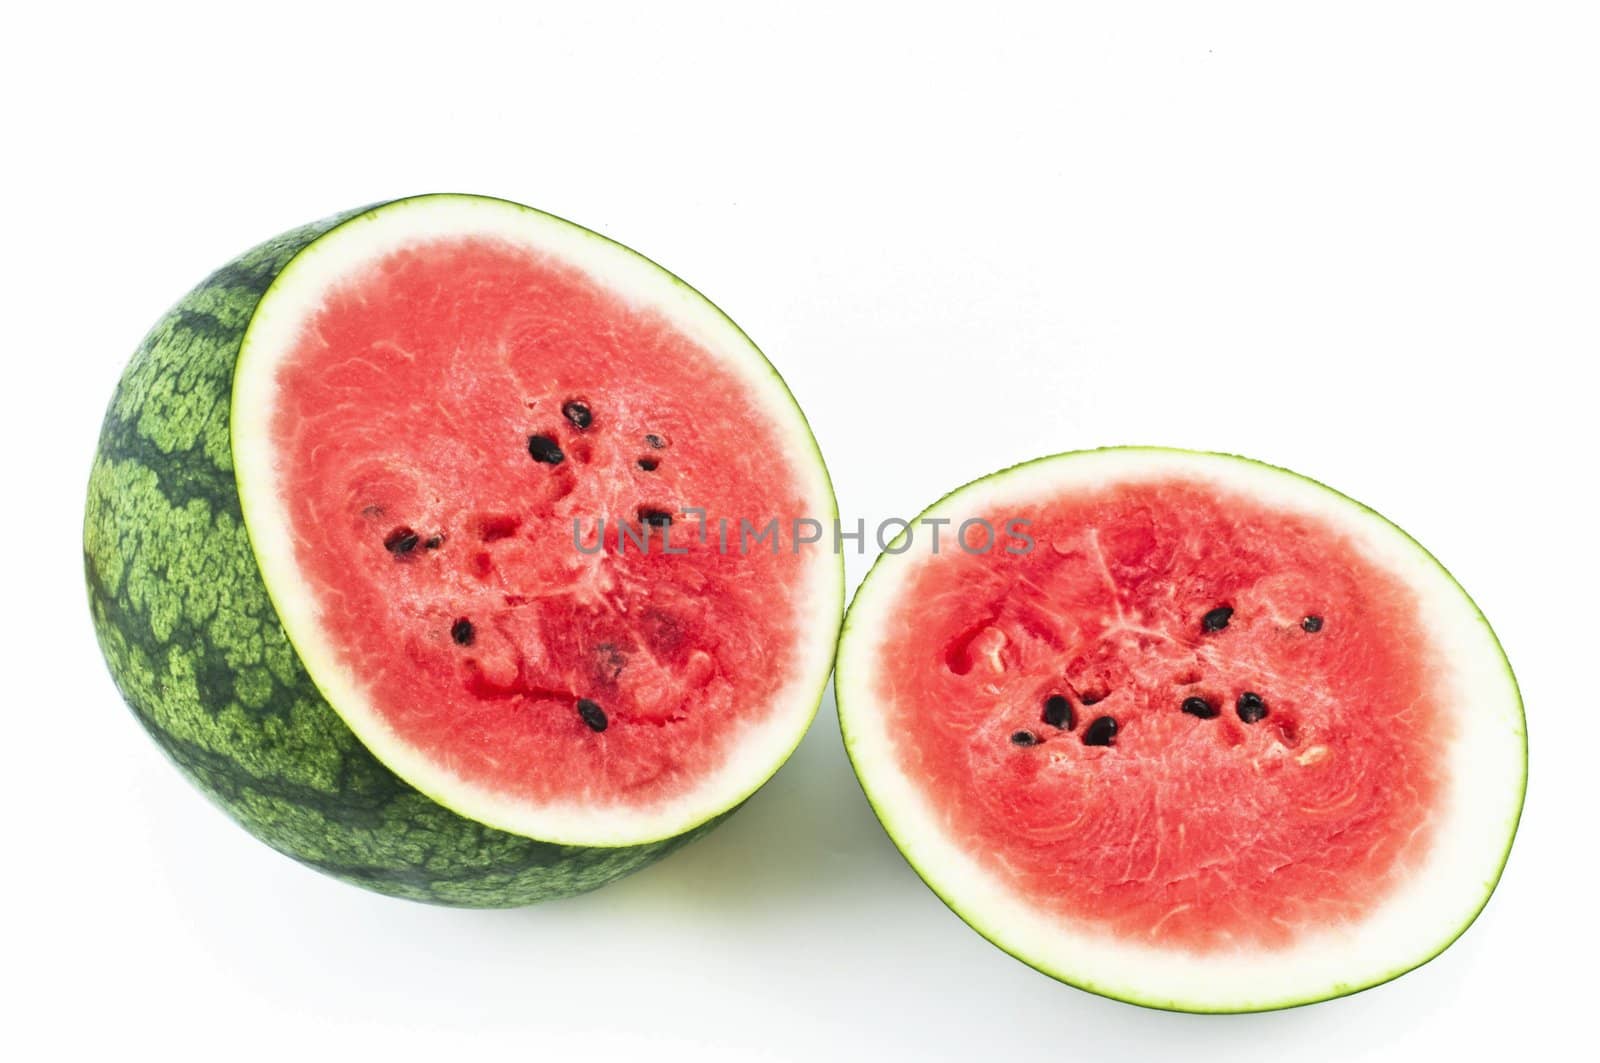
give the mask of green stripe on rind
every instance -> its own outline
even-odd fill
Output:
[[[1517,700],[1522,746],[1522,771],[1517,808],[1494,877],[1486,883],[1482,901],[1457,930],[1428,955],[1358,985],[1340,984],[1317,996],[1252,1004],[1236,1008],[1203,1008],[1168,999],[1160,1000],[1111,991],[1086,980],[1072,978],[1010,950],[982,923],[981,913],[963,911],[944,894],[929,873],[910,858],[899,842],[890,817],[873,797],[869,785],[852,749],[843,677],[844,647],[850,640],[855,607],[883,561],[899,553],[894,549],[906,535],[904,531],[876,559],[853,596],[842,626],[834,680],[835,694],[842,741],[864,795],[884,831],[921,880],[950,911],[991,944],[1054,979],[1090,993],[1155,1010],[1189,1013],[1227,1014],[1291,1009],[1359,993],[1386,983],[1423,966],[1442,954],[1471,927],[1488,903],[1498,885],[1511,852],[1524,807],[1527,781],[1528,745],[1525,708],[1512,666],[1486,616],[1452,573],[1414,537],[1375,510],[1329,486],[1297,472],[1243,456],[1218,452],[1147,446],[1112,446],[1053,454],[1022,462],[974,479],[950,491],[923,510],[910,524],[914,526],[949,500],[981,483],[1014,477],[1037,465],[1108,451],[1195,454],[1238,461],[1317,486],[1373,516],[1399,534],[1444,574],[1469,604],[1493,642]]]
[[[110,672],[123,697],[160,747],[190,780],[246,829],[284,854],[340,879],[393,896],[449,905],[502,908],[581,893],[637,870],[715,827],[735,808],[681,835],[646,844],[613,848],[555,845],[496,830],[450,812],[403,782],[373,756],[322,698],[296,655],[272,608],[243,524],[232,464],[229,423],[233,375],[242,337],[263,294],[286,264],[313,240],[371,208],[358,209],[287,232],[247,252],[202,282],[157,323],[132,357],[108,408],[88,486],[84,538],[85,566],[93,624]]]

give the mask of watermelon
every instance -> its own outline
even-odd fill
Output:
[[[1283,1008],[1351,993],[1398,976],[1439,954],[1476,918],[1500,877],[1520,815],[1526,778],[1525,728],[1519,690],[1493,631],[1461,587],[1421,546],[1375,512],[1305,477],[1238,457],[1157,449],[1117,448],[1047,457],[970,483],[933,505],[877,562],[850,604],[835,679],[844,741],[868,800],[908,862],[955,913],[999,947],[1057,979],[1112,998],[1174,1011],[1231,1012]]]
[[[140,345],[110,402],[89,484],[83,548],[93,622],[116,687],[161,749],[215,803],[273,848],[335,877],[401,898],[468,906],[512,906],[585,891],[643,866],[716,825],[773,774],[801,739],[825,689],[843,606],[842,558],[823,549],[727,550],[702,530],[726,518],[833,519],[837,511],[821,454],[788,388],[744,333],[692,288],[638,254],[576,225],[500,199],[438,194],[351,211],[287,232],[239,256],[182,298]]]

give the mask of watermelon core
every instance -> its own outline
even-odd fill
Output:
[[[883,558],[853,604],[839,666],[841,720],[864,786],[891,833],[931,885],[962,915],[1007,948],[1068,981],[1144,1003],[1200,1010],[1248,1010],[1349,992],[1430,957],[1473,917],[1498,873],[1520,805],[1523,767],[1520,703],[1498,647],[1471,603],[1425,553],[1376,515],[1309,481],[1239,459],[1126,449],[1047,460],[965,488],[929,512],[960,521],[978,515],[997,527],[1025,518],[1032,550],[911,554]]]

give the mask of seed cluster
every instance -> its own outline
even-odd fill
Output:
[[[428,551],[438,550],[445,544],[444,533],[434,533],[425,538],[410,527],[401,526],[391,529],[383,538],[383,547],[398,560],[409,558],[419,546]],[[568,456],[554,434],[536,433],[527,437],[528,455],[538,464],[553,466],[562,464]],[[561,405],[561,413],[566,422],[576,431],[585,432],[596,424],[594,410],[582,398],[570,398]],[[573,706],[585,726],[595,733],[605,732],[609,725],[609,718],[599,703],[587,698],[577,698]],[[449,633],[453,644],[469,648],[476,642],[476,627],[468,617],[459,617],[450,624]],[[647,526],[666,528],[672,523],[672,514],[666,509],[642,505],[637,512],[638,519]],[[663,459],[653,454],[646,454],[636,459],[637,468],[645,472],[655,472]],[[654,432],[642,435],[643,443],[653,452],[667,448],[667,440]],[[1030,732],[1019,732],[1012,739],[1020,744],[1034,744],[1041,740]],[[366,508],[362,514],[373,518],[383,515],[382,507],[374,505]],[[505,535],[516,530],[514,522]],[[585,460],[585,454],[580,450],[578,459]]]
[[[1259,722],[1267,717],[1269,710],[1263,698],[1255,692],[1248,691],[1239,695],[1235,707],[1237,715],[1242,722],[1250,724]],[[1220,714],[1219,707],[1212,701],[1202,696],[1191,696],[1184,699],[1179,707],[1183,713],[1202,719],[1214,719]]]
[[[1062,693],[1053,693],[1044,698],[1041,716],[1042,722],[1061,731],[1070,732],[1077,728],[1077,720],[1071,698]],[[1118,731],[1118,723],[1112,716],[1103,715],[1094,719],[1083,731],[1081,741],[1088,746],[1111,746]],[[1013,744],[1026,747],[1039,744],[1045,740],[1033,731],[1023,730],[1012,733],[1010,739]],[[1093,703],[1088,696],[1079,695],[1079,700],[1086,706]],[[1092,701],[1099,701],[1101,697],[1095,697]]]
[[[528,451],[534,461],[541,464],[558,465],[565,460],[566,454],[554,436],[540,433],[528,436]],[[590,429],[595,423],[594,411],[585,400],[574,398],[566,401],[561,408],[563,416],[571,426],[581,432]],[[651,507],[639,509],[639,518],[644,524],[663,527],[670,524],[670,515],[666,511]],[[650,453],[636,458],[635,463],[637,469],[643,472],[655,472],[660,466],[662,459]],[[651,450],[663,450],[667,445],[666,439],[657,433],[647,433],[641,438]]]
[[[1072,699],[1062,693],[1052,693],[1044,698],[1041,716],[1042,723],[1063,731],[1074,731],[1078,725]],[[1113,746],[1119,730],[1118,721],[1109,714],[1093,719],[1082,732],[1081,740],[1085,746]],[[1234,706],[1237,717],[1245,724],[1258,724],[1271,714],[1265,697],[1249,689],[1238,695]],[[1179,706],[1182,713],[1203,720],[1216,719],[1221,713],[1221,707],[1212,697],[1192,695],[1183,698]],[[1220,603],[1201,616],[1201,630],[1207,634],[1215,634],[1227,628],[1235,612],[1232,606]],[[1014,745],[1028,747],[1042,743],[1045,739],[1031,729],[1011,733],[1010,740]],[[1080,705],[1088,707],[1104,699],[1108,691],[1098,690],[1073,691]],[[1324,617],[1308,613],[1299,624],[1306,633],[1316,634],[1324,628]],[[1201,673],[1195,671],[1179,682],[1198,682]],[[1280,723],[1281,728],[1294,728],[1291,720]]]

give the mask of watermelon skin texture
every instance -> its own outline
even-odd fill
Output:
[[[236,258],[193,289],[156,324],[132,357],[107,410],[89,483],[84,536],[85,567],[94,629],[117,689],[156,743],[195,785],[252,834],[293,859],[341,880],[395,897],[454,906],[507,908],[586,892],[643,867],[715,827],[736,808],[674,838],[625,848],[555,845],[497,830],[458,815],[409,786],[374,757],[319,693],[285,634],[266,590],[244,526],[229,444],[233,373],[245,331],[262,295],[296,253],[329,230],[371,208],[361,208],[283,233]]]

